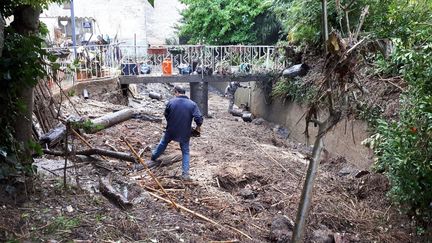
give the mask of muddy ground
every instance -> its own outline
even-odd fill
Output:
[[[181,154],[178,144],[172,142],[161,159],[169,164],[152,170],[175,202],[209,219],[205,220],[184,210],[177,211],[172,205],[155,197],[164,197],[157,185],[144,170],[138,171],[136,164],[109,158],[76,156],[69,161],[67,173],[68,189],[63,188],[63,174],[64,158],[45,155],[37,160],[39,175],[30,201],[17,205],[0,205],[0,240],[39,242],[138,242],[286,242],[290,237],[308,162],[307,158],[311,148],[284,139],[283,129],[262,119],[248,123],[226,112],[228,101],[213,91],[209,100],[209,112],[213,118],[205,118],[201,137],[191,139],[191,183],[178,179],[181,172]],[[385,196],[389,186],[384,175],[372,173],[361,175],[356,168],[343,158],[326,155],[321,162],[319,175],[316,182],[312,207],[307,223],[306,242],[415,242],[413,227],[407,218],[401,215]],[[164,123],[132,119],[94,134],[83,134],[91,145],[98,148],[129,152],[128,146],[119,138],[123,135],[145,159],[149,159],[151,149],[158,143],[163,131]],[[164,104],[169,97],[169,86],[161,85],[139,86],[141,99],[130,100],[130,104],[143,112],[162,117]],[[73,104],[83,116],[95,117],[124,107],[103,102],[72,97]],[[111,179],[113,187],[132,203],[132,207],[122,209],[99,193],[99,179]],[[164,99],[160,101],[146,97],[149,91],[156,91],[164,94]],[[76,150],[86,147],[75,137],[72,145]],[[65,106],[69,113],[73,113],[70,104]]]

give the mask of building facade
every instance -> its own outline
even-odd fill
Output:
[[[102,36],[106,39],[123,41],[129,44],[133,44],[135,37],[138,45],[156,45],[165,44],[166,39],[178,39],[175,30],[175,25],[178,24],[181,17],[180,12],[185,6],[181,4],[178,0],[155,0],[154,8],[145,0],[130,0],[126,1],[122,0],[74,0],[74,11],[76,19],[76,28],[77,44],[93,35],[92,40],[98,36]],[[53,43],[60,42],[57,38],[62,38],[71,39],[72,31],[71,19],[70,18],[71,13],[69,4],[52,4],[49,9],[44,11],[40,16],[40,20],[46,24],[50,33],[50,38]]]

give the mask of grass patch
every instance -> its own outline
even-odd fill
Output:
[[[80,219],[76,218],[69,218],[65,216],[60,216],[55,218],[53,222],[51,223],[45,228],[44,233],[49,234],[54,234],[59,232],[63,233],[66,231],[70,231],[74,228],[78,226],[80,223]]]

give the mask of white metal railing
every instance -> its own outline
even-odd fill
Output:
[[[240,45],[228,46],[181,45],[166,45],[154,47],[139,45],[124,45],[116,43],[107,45],[92,45],[76,46],[77,54],[75,59],[73,47],[61,48],[46,48],[47,51],[58,56],[57,62],[60,66],[60,70],[56,75],[63,87],[73,85],[74,80],[78,81],[106,77],[114,77],[120,75],[137,75],[141,74],[162,75],[162,64],[166,58],[169,58],[172,64],[172,74],[178,74],[180,69],[190,66],[190,70],[195,70],[199,67],[209,69],[209,71],[221,74],[240,73],[246,73],[250,74],[265,73],[277,70],[282,70],[285,66],[284,60],[280,54],[274,46],[244,46]],[[48,72],[53,73],[49,65],[46,67]],[[51,86],[55,87],[51,81]]]
[[[74,47],[63,47],[48,48],[45,50],[59,58],[55,62],[60,65],[59,71],[55,74],[62,87],[72,86],[75,79],[76,81],[118,76],[120,73],[120,68],[121,59],[120,50],[117,44],[111,44],[109,45],[91,45],[77,46],[76,49],[77,54],[75,59]],[[53,75],[52,65],[47,65],[46,70],[49,74]],[[55,90],[57,87],[52,80],[48,79],[48,84]]]
[[[221,73],[227,72],[232,73],[232,72],[263,73],[276,70],[281,70],[285,65],[283,59],[274,46],[244,46],[240,45],[230,46],[215,46],[193,45],[166,45],[153,47],[125,45],[120,45],[119,47],[122,54],[122,60],[121,75],[129,75],[146,74],[150,67],[151,74],[157,75],[162,73],[162,63],[168,57],[172,63],[173,73],[180,73],[178,68],[189,66],[195,70],[195,67],[207,67],[216,72]]]

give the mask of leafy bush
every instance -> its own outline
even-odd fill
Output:
[[[233,1],[225,0],[208,1],[200,0],[181,0],[181,2],[187,5],[186,9],[182,11],[183,23],[179,28],[181,37],[187,37],[189,43],[218,44],[260,44],[265,43],[275,35],[277,36],[280,26],[277,20],[269,10],[271,5],[270,1],[246,0],[237,0]]]
[[[365,6],[369,6],[369,13],[365,19],[362,30],[371,35],[380,38],[401,38],[404,42],[414,34],[415,25],[423,22],[431,16],[427,9],[431,6],[431,1],[425,0],[416,1],[396,0],[360,0],[356,1],[347,0],[327,1],[328,23],[328,30],[335,29],[347,37],[347,26],[345,14],[342,8],[350,4],[348,18],[351,33],[358,27],[358,21],[362,11]],[[288,36],[288,41],[299,44],[310,44],[315,45],[319,43],[321,38],[322,18],[322,1],[308,0],[280,0],[271,8],[282,23],[284,33]]]
[[[39,26],[40,32],[34,35],[23,35],[15,32],[13,27],[9,25],[4,31],[4,45],[2,51],[2,58],[0,58],[0,108],[0,149],[0,180],[9,179],[21,174],[31,174],[34,170],[33,166],[27,162],[30,161],[29,155],[21,152],[29,149],[40,152],[40,148],[32,141],[18,141],[15,137],[16,133],[14,126],[20,116],[20,113],[29,109],[20,97],[23,91],[28,90],[35,86],[39,80],[47,75],[44,64],[44,58],[47,57],[54,61],[53,57],[49,57],[43,48],[43,41],[42,36],[47,33],[46,25]],[[10,18],[16,10],[22,8],[23,6],[30,5],[36,10],[47,7],[50,2],[63,2],[59,0],[4,0],[0,2],[0,13],[3,18]]]
[[[312,0],[295,0],[291,1],[279,1],[277,5],[273,7],[274,10],[281,22],[283,27],[283,31],[287,34],[289,41],[295,43],[316,43],[320,40],[321,32],[321,2]]]
[[[374,135],[375,143],[375,152],[378,157],[376,168],[385,172],[391,183],[390,196],[404,208],[408,209],[407,212],[423,222],[426,222],[432,218],[432,193],[429,192],[432,186],[432,95],[428,95],[424,97],[411,97],[407,94],[402,100],[403,106],[400,121],[389,122],[382,120],[379,121],[377,129],[378,133]]]
[[[301,78],[285,79],[282,78],[273,85],[272,89],[271,98],[279,98],[286,99],[297,102],[302,103],[310,100],[313,95],[315,91],[311,85],[304,82]]]
[[[425,1],[409,1],[407,8],[419,14],[402,15],[404,10],[394,4],[389,11],[388,22],[404,25],[411,34],[407,36],[398,29],[391,30],[384,26],[376,31],[396,36],[396,47],[391,58],[386,62],[382,60],[382,70],[388,73],[401,75],[408,84],[408,88],[401,97],[400,103],[401,107],[399,121],[389,121],[379,120],[376,132],[373,136],[374,149],[377,156],[376,168],[385,172],[391,183],[390,195],[396,202],[405,207],[410,215],[414,216],[421,222],[427,222],[432,220],[432,194],[430,190],[432,186],[432,84],[431,80],[432,74],[432,28],[432,4]],[[425,19],[425,12],[429,13]]]
[[[364,4],[370,4],[369,13],[365,21],[365,30],[379,38],[398,38],[402,40],[402,42],[408,45],[412,45],[414,41],[419,40],[418,35],[422,32],[421,27],[427,27],[424,25],[430,21],[431,15],[430,11],[432,4],[431,0],[406,1],[408,0],[363,0]]]

